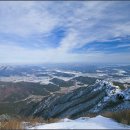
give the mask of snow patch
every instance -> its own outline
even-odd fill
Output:
[[[113,120],[112,119],[101,116],[96,116],[98,117],[90,118],[86,117],[82,117],[78,119],[75,120],[65,119],[59,122],[47,124],[41,125],[39,125],[28,129],[130,129],[130,126],[125,125],[118,123]]]

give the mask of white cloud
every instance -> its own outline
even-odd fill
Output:
[[[96,63],[114,63],[112,62],[119,63],[125,63],[126,61],[130,61],[129,53],[125,53],[119,54],[118,53],[114,54],[108,54],[96,52],[90,53],[92,52],[90,52],[86,54],[69,53],[63,52],[57,49],[48,49],[44,50],[44,51],[40,49],[34,50],[27,49],[17,46],[4,45],[0,45],[0,55],[1,63],[42,63],[49,62],[53,63],[62,62],[79,62]]]
[[[128,47],[130,47],[130,44],[121,44],[123,45],[118,45],[117,48]]]
[[[23,2],[17,1],[19,2],[2,2],[2,8],[0,9],[2,13],[1,12],[0,28],[0,32],[5,33],[14,34],[22,36],[27,36],[35,34],[48,33],[58,24],[58,20],[53,16],[53,14],[48,13],[48,10],[44,10],[43,12],[40,11],[36,8],[39,4],[35,2],[31,1],[33,2],[26,1],[28,2]]]
[[[128,12],[125,14],[123,10],[122,11],[119,15],[118,11],[120,8],[115,9],[117,8],[115,7],[123,7],[121,8],[125,10],[125,8],[128,3],[117,2],[109,1],[105,2],[101,1],[102,2],[96,1],[98,2],[94,1],[91,2],[89,1],[86,2],[78,2],[76,3],[80,5],[78,7],[73,9],[69,16],[67,15],[66,17],[66,15],[68,12],[68,8],[73,5],[73,6],[75,5],[71,3],[64,7],[67,7],[65,8],[61,6],[61,8],[64,8],[64,11],[59,12],[58,15],[61,19],[61,22],[68,28],[66,37],[63,38],[60,44],[61,46],[58,48],[65,51],[70,50],[81,47],[92,42],[99,41],[97,42],[103,41],[107,41],[110,39],[118,37],[123,37],[127,35],[130,35],[130,19],[128,16]]]
[[[70,1],[66,2],[66,1],[61,2],[55,1],[56,2],[48,1],[44,2],[40,1],[36,2],[37,1],[20,1],[16,2],[10,1],[12,2],[0,2],[0,33],[3,34],[5,33],[9,35],[14,35],[22,37],[23,39],[26,37],[38,35],[47,35],[51,33],[54,28],[60,27],[66,29],[66,35],[62,39],[57,48],[43,49],[34,49],[21,47],[18,43],[11,44],[4,43],[0,43],[0,58],[1,62],[66,62],[72,62],[76,61],[89,62],[97,61],[102,62],[121,61],[117,57],[121,54],[110,54],[98,53],[93,51],[80,54],[78,53],[71,53],[68,51],[78,48],[82,47],[87,44],[97,41],[108,41],[113,38],[117,37],[130,35],[130,23],[129,12],[127,8],[128,2],[98,1]],[[129,59],[129,55],[124,52],[121,57],[122,62]],[[35,43],[37,47],[39,43]]]

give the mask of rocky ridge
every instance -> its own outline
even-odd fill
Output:
[[[88,86],[79,88],[75,90],[72,92],[62,95],[55,95],[49,96],[45,98],[41,101],[35,104],[31,107],[23,109],[21,112],[23,115],[23,112],[26,116],[43,117],[47,119],[50,118],[62,118],[66,117],[71,118],[79,117],[82,115],[90,113],[100,113],[106,111],[118,111],[126,109],[130,109],[130,89],[128,88],[124,90],[123,91],[119,89],[119,87],[114,85],[110,82],[106,81],[97,80],[95,84],[93,85]]]

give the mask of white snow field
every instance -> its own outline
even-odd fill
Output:
[[[84,117],[86,118],[82,117],[75,120],[73,120],[67,119],[67,118],[56,123],[45,124],[43,125],[38,125],[34,127],[28,128],[29,129],[130,129],[130,126],[118,123],[113,120],[112,119],[101,116],[98,116],[93,118]]]

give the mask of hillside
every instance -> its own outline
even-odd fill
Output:
[[[82,87],[77,89],[72,92],[70,92],[61,96],[57,95],[48,96],[41,101],[36,104],[34,104],[29,110],[26,106],[21,112],[25,114],[26,116],[30,116],[47,118],[63,118],[67,117],[72,118],[76,118],[89,113],[97,114],[108,111],[118,111],[128,109],[130,109],[130,89],[121,90],[118,86],[114,86],[111,82],[97,80],[95,84],[86,87]]]

